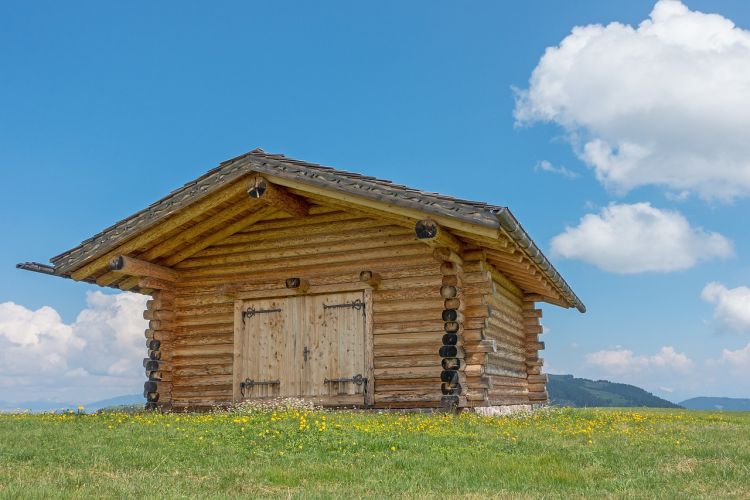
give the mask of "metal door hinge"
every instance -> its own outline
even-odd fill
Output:
[[[365,398],[365,401],[367,401],[368,387],[368,378],[364,377],[360,374],[354,376],[349,378],[339,378],[329,379],[325,378],[324,381],[325,384],[330,384],[337,383],[337,384],[350,382],[363,387],[363,394]]]
[[[251,388],[255,386],[263,386],[280,385],[280,380],[264,381],[256,381],[248,378],[244,381],[240,382],[240,390],[243,397],[245,397],[246,389]]]
[[[253,317],[258,314],[272,313],[277,312],[281,312],[282,310],[281,308],[267,309],[261,309],[257,310],[252,306],[244,310],[242,314],[242,320],[244,325],[246,319],[249,319]]]
[[[323,307],[324,309],[345,308],[350,308],[356,310],[362,310],[365,314],[365,303],[360,299],[356,299],[355,301],[337,304],[324,304]]]
[[[355,375],[355,376],[347,378],[337,378],[331,379],[325,378],[323,382],[327,384],[330,383],[339,383],[352,382],[358,385],[366,384],[368,379],[360,374]]]

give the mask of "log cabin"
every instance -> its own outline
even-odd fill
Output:
[[[532,408],[547,401],[542,357],[541,302],[585,312],[584,305],[507,208],[426,192],[383,180],[255,150],[227,161],[146,208],[50,260],[51,265],[29,262],[16,267],[150,296],[143,317],[147,319],[144,398],[148,409],[197,410],[255,399],[296,397],[329,407],[477,409],[486,412],[498,407]]]

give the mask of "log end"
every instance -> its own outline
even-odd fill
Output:
[[[418,239],[433,239],[437,237],[439,233],[439,227],[437,223],[433,220],[429,219],[419,220],[415,225],[415,234]]]

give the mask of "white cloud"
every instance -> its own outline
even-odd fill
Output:
[[[729,289],[721,283],[711,282],[706,285],[702,291],[701,298],[705,301],[714,305],[714,317],[722,329],[732,331],[737,333],[750,332],[750,288],[743,286]]]
[[[81,401],[89,401],[136,390],[144,377],[140,361],[146,353],[143,334],[147,322],[142,318],[146,297],[128,293],[109,295],[98,292],[92,292],[87,295],[87,306],[71,324],[64,323],[58,313],[48,306],[34,311],[12,302],[0,303],[0,386],[4,386],[3,399],[22,401],[51,398],[60,401],[66,398]]]
[[[663,0],[656,3],[649,17],[637,27],[616,23],[575,27],[558,46],[548,48],[531,75],[528,90],[518,90],[515,117],[518,123],[552,122],[564,127],[577,155],[594,170],[599,181],[620,194],[642,185],[661,185],[673,193],[694,192],[705,198],[729,199],[750,194],[750,105],[750,32],[736,27],[730,20],[718,15],[691,11],[679,1]]]
[[[606,271],[627,274],[655,271],[666,272],[690,268],[699,261],[717,258],[725,258],[733,255],[733,245],[726,237],[714,232],[707,232],[700,228],[691,227],[687,219],[678,212],[653,208],[650,203],[620,204],[613,203],[596,214],[588,214],[582,217],[578,226],[566,228],[564,232],[554,237],[551,242],[552,254],[560,257],[585,261]]]
[[[679,373],[687,373],[693,366],[693,361],[684,354],[677,352],[672,346],[664,346],[655,354],[650,356],[644,355],[637,355],[632,351],[619,346],[614,349],[597,351],[586,355],[586,363],[595,366],[610,374],[621,375],[638,373],[650,369],[662,369]]]
[[[742,377],[750,377],[750,342],[745,347],[735,350],[723,349],[721,358],[717,361],[712,361],[712,364],[720,366],[726,366],[731,374]]]
[[[535,170],[539,170],[563,176],[572,179],[578,178],[579,174],[570,170],[564,166],[556,166],[547,160],[542,160],[535,165]]]

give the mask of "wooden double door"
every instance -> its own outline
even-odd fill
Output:
[[[364,292],[357,291],[331,294],[295,296],[242,301],[238,303],[237,332],[241,338],[235,340],[235,399],[279,397],[300,397],[313,400],[323,404],[366,404],[368,385],[366,363],[366,315],[371,312],[366,310]]]

